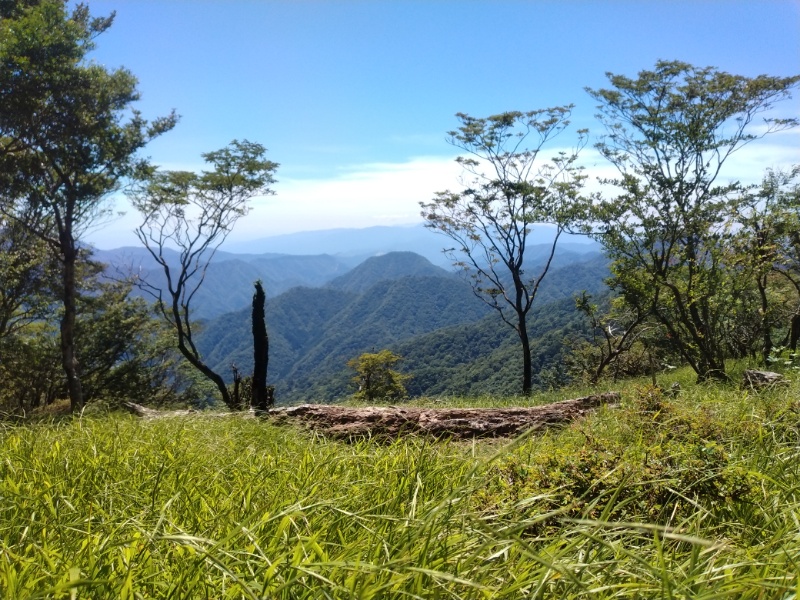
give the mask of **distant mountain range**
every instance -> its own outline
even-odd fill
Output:
[[[428,260],[423,264],[417,259],[415,267],[403,263],[408,275],[423,275],[442,276],[452,266],[440,250],[447,245],[448,239],[419,225],[404,227],[373,227],[362,229],[338,229],[277,236],[243,244],[225,244],[225,251],[218,251],[211,262],[202,285],[192,303],[193,315],[199,319],[209,319],[248,306],[252,297],[254,281],[261,280],[270,298],[298,286],[317,287],[329,284],[336,289],[363,292],[373,279],[367,271],[370,267],[369,259],[398,251],[411,252]],[[166,281],[162,270],[143,247],[125,247],[111,250],[96,250],[94,258],[109,265],[109,275],[119,277],[136,275],[158,287],[163,287]],[[580,236],[565,236],[560,240],[555,265],[578,261],[599,250],[599,246]],[[532,244],[528,250],[528,260],[533,264],[541,260],[549,246]],[[166,249],[165,256],[173,268],[178,264],[178,252]],[[551,239],[551,230],[543,228],[533,241]],[[383,262],[381,268],[386,270],[385,277],[391,278],[393,265]],[[353,272],[353,267],[367,261],[363,271]]]
[[[516,335],[493,311],[472,294],[471,288],[459,277],[408,251],[371,258],[321,288],[297,287],[267,301],[267,317],[270,339],[269,379],[280,402],[330,401],[350,394],[348,360],[364,352],[389,348],[405,356],[404,366],[414,377],[408,387],[412,394],[518,392],[520,362]],[[531,318],[531,335],[537,350],[536,363],[540,385],[548,385],[548,370],[563,369],[563,331],[582,327],[571,296],[584,289],[596,294],[604,288],[603,279],[608,275],[607,260],[597,253],[566,254],[546,277]],[[252,340],[250,330],[250,312],[248,308],[207,321],[198,344],[208,364],[229,379],[233,362],[244,374],[252,370]]]
[[[252,372],[252,342],[250,312],[254,281],[261,279],[268,294],[267,317],[270,339],[269,383],[275,385],[278,402],[329,401],[351,394],[348,360],[365,352],[389,348],[405,357],[401,367],[414,376],[407,387],[413,395],[444,394],[518,393],[521,363],[517,336],[487,305],[477,298],[461,275],[452,271],[441,250],[449,240],[421,226],[331,230],[278,236],[244,244],[230,244],[215,254],[193,303],[193,316],[201,322],[198,344],[205,361],[228,380],[234,362],[242,373]],[[574,308],[573,295],[584,289],[594,294],[603,293],[609,266],[598,245],[578,236],[564,236],[531,313],[529,332],[534,347],[535,384],[544,388],[565,377],[564,336],[580,335],[585,324]],[[166,282],[162,270],[144,248],[130,247],[96,252],[94,258],[107,264],[107,272],[114,277],[135,274],[160,287]],[[552,231],[545,229],[529,243],[526,258],[527,269],[532,275],[548,256]],[[178,263],[178,252],[168,250],[165,254],[173,269]]]
[[[355,261],[328,255],[297,256],[274,254],[252,255],[240,255],[224,252],[217,252],[210,264],[204,280],[191,304],[193,317],[200,319],[208,319],[247,306],[251,302],[255,280],[261,280],[268,295],[275,296],[297,286],[320,286],[352,269]],[[107,271],[111,277],[126,277],[134,275],[163,290],[166,285],[166,279],[162,269],[145,249],[126,247],[113,250],[96,251],[94,258],[109,265]],[[164,254],[173,271],[179,263],[178,252],[167,250]],[[149,297],[144,292],[134,291],[135,295]]]
[[[304,255],[326,254],[363,260],[368,257],[395,251],[411,251],[424,257],[434,264],[449,268],[451,263],[441,251],[453,245],[452,241],[421,224],[405,226],[378,226],[356,229],[349,228],[302,232],[269,237],[245,242],[228,243],[225,248],[227,252],[256,254],[273,253]],[[561,249],[579,253],[598,251],[598,245],[584,236],[563,234],[559,242]],[[554,227],[537,225],[529,241],[531,246],[551,241],[555,233]]]

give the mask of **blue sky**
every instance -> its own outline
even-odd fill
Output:
[[[150,118],[176,110],[182,117],[176,128],[148,146],[147,155],[167,169],[201,168],[200,153],[222,147],[233,139],[250,139],[269,147],[269,158],[280,163],[274,196],[254,200],[252,213],[238,225],[231,239],[243,240],[303,230],[419,222],[418,201],[428,201],[436,191],[457,187],[456,151],[445,142],[445,133],[456,126],[455,112],[484,116],[508,110],[530,110],[575,102],[574,124],[600,135],[592,101],[583,87],[604,87],[606,71],[634,76],[660,59],[675,59],[751,77],[762,73],[784,76],[800,73],[800,1],[696,1],[660,0],[616,1],[385,1],[89,0],[90,9],[97,16],[117,12],[114,26],[99,38],[92,59],[109,67],[125,66],[139,78],[142,99],[137,106]],[[800,161],[800,134],[777,135],[739,155],[731,167],[739,178],[757,180],[764,168]],[[136,243],[130,231],[137,219],[128,209],[128,215],[92,233],[89,239],[103,248]],[[586,167],[601,175],[606,168],[592,151],[585,152]],[[797,113],[798,97],[782,108]],[[565,133],[562,142],[569,146],[575,138]]]

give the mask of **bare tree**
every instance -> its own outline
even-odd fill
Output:
[[[208,267],[216,252],[239,218],[247,214],[249,200],[255,196],[274,193],[268,188],[274,182],[273,174],[278,165],[264,158],[266,149],[259,144],[243,141],[234,141],[224,149],[203,154],[204,160],[214,168],[199,174],[179,171],[153,172],[131,192],[132,201],[143,216],[143,223],[135,230],[139,239],[162,269],[166,280],[165,288],[140,280],[139,287],[153,296],[160,312],[176,333],[178,348],[189,363],[216,385],[225,404],[232,409],[237,408],[222,377],[211,369],[203,360],[195,344],[191,310],[191,302],[204,280]],[[170,265],[168,253],[170,246],[178,249],[178,266]]]
[[[530,394],[532,386],[531,351],[527,328],[527,318],[540,286],[552,263],[558,241],[563,232],[581,220],[585,204],[581,195],[584,177],[575,165],[579,150],[585,145],[585,131],[580,131],[577,147],[571,151],[559,151],[549,160],[540,160],[540,155],[546,144],[568,127],[572,105],[527,112],[508,112],[484,118],[475,118],[459,112],[457,116],[462,123],[458,130],[450,132],[448,142],[469,154],[457,159],[469,180],[463,191],[438,193],[430,203],[421,203],[427,226],[446,235],[456,243],[455,247],[444,251],[469,276],[474,294],[499,313],[502,320],[516,331],[521,342],[523,359],[523,394]],[[528,252],[534,225],[549,225],[553,235],[542,263],[532,266]]]

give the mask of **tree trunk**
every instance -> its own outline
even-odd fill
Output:
[[[532,366],[530,344],[526,323],[525,313],[519,313],[518,332],[522,347],[523,359],[523,385],[522,392],[524,396],[530,396],[532,389]]]
[[[243,404],[240,392],[241,392],[241,386],[242,378],[240,372],[234,362],[231,367],[234,383],[233,398],[233,402],[237,409],[241,409],[243,406]]]
[[[255,281],[256,292],[253,297],[252,310],[252,325],[254,356],[254,368],[252,382],[253,405],[257,411],[265,412],[271,407],[273,400],[272,395],[267,393],[268,354],[269,350],[268,336],[265,319],[265,293],[262,286],[261,281]]]
[[[773,343],[771,337],[771,330],[769,322],[768,311],[769,305],[766,290],[766,275],[758,278],[757,282],[761,303],[761,323],[763,338],[762,357],[765,365],[769,364],[769,357],[773,348]]]
[[[180,351],[187,360],[217,387],[222,397],[224,404],[232,410],[238,410],[238,409],[222,377],[210,368],[193,354],[186,345],[179,333],[179,342],[178,347]]]
[[[66,232],[61,235],[62,254],[64,263],[63,278],[63,294],[64,314],[60,325],[62,364],[66,377],[71,409],[73,413],[82,411],[84,405],[84,400],[82,387],[80,379],[80,365],[77,354],[75,342],[76,298],[76,278],[75,274],[77,255],[71,236]]]
[[[239,410],[222,377],[205,364],[197,351],[192,338],[188,307],[184,306],[185,311],[181,312],[180,293],[171,293],[172,297],[171,309],[173,318],[173,325],[176,329],[178,337],[178,348],[182,355],[188,360],[190,364],[198,370],[217,387],[224,403],[230,410]],[[165,273],[169,282],[169,270],[165,265]]]
[[[800,341],[800,313],[793,315],[791,322],[790,336],[789,343],[789,347],[793,352],[797,351],[798,341]]]

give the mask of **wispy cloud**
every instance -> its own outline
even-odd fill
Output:
[[[419,202],[430,200],[435,192],[454,186],[461,168],[454,162],[454,157],[418,157],[402,163],[371,163],[344,168],[336,177],[312,180],[283,178],[275,187],[276,196],[256,199],[250,214],[237,229],[237,238],[245,239],[302,230],[403,224],[420,221]]]
[[[239,241],[292,232],[333,228],[407,224],[421,221],[419,202],[430,200],[438,190],[458,189],[462,170],[452,157],[427,157],[423,156],[396,163],[369,163],[343,167],[335,175],[325,178],[280,178],[275,187],[276,195],[253,199],[251,214],[239,222],[230,239]],[[760,182],[767,168],[785,168],[800,161],[797,145],[762,141],[748,145],[731,155],[721,175],[721,182],[736,180],[748,184]],[[108,225],[92,234],[91,241],[104,248],[138,243],[132,232],[139,218],[122,200],[116,207],[127,212],[125,217]],[[582,151],[580,162],[588,176],[587,191],[602,191],[598,179],[615,177],[617,173],[593,147]],[[607,193],[614,194],[616,190],[606,189]]]

